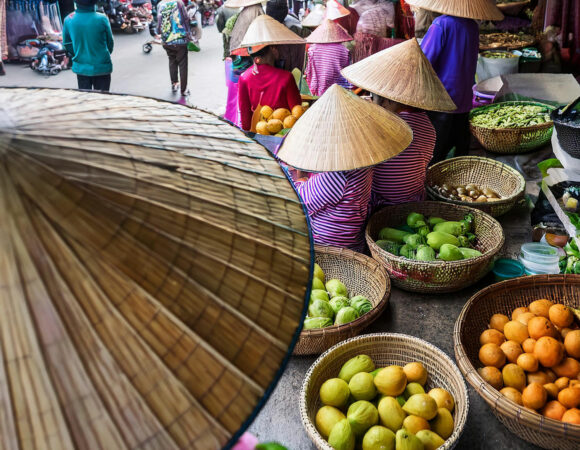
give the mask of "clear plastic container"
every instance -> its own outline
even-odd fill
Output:
[[[519,258],[520,262],[524,265],[526,274],[530,275],[535,274],[557,274],[561,272],[558,263],[559,262],[547,264],[538,263],[530,261],[520,256]]]
[[[553,247],[548,244],[532,242],[522,245],[521,250],[521,257],[530,262],[542,265],[557,265],[560,259],[560,255],[557,248]]]

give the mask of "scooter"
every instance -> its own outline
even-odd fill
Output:
[[[201,23],[202,27],[210,26],[214,25],[216,12],[222,2],[219,0],[202,0],[201,5],[200,3],[201,15],[202,18]]]
[[[138,16],[143,13],[140,8],[137,10],[133,8],[132,0],[108,0],[103,6],[103,10],[108,17],[112,28],[122,30],[128,33],[134,33],[143,31],[147,26],[147,17],[143,20]],[[147,8],[144,5],[143,8]]]
[[[48,40],[41,36],[36,39],[29,39],[22,44],[38,48],[38,52],[30,60],[30,68],[44,75],[56,75],[62,71],[70,68],[70,59],[67,54],[62,42]]]

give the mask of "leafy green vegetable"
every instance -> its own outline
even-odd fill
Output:
[[[551,108],[537,105],[516,105],[499,103],[478,111],[476,109],[471,115],[470,120],[473,125],[484,128],[521,128],[551,122],[550,114]]]
[[[255,450],[288,450],[287,448],[280,444],[275,442],[271,442],[267,443],[263,443],[256,445]]]
[[[551,158],[537,164],[537,166],[540,170],[542,174],[542,178],[548,176],[548,172],[547,174],[548,169],[553,168],[563,168],[563,167],[560,161],[556,158]]]

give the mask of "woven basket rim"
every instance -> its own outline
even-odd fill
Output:
[[[542,124],[539,124],[526,127],[514,128],[499,128],[483,127],[472,124],[472,118],[486,110],[498,108],[502,106],[518,105],[543,106],[549,109],[550,116],[555,107],[553,106],[539,102],[527,101],[505,101],[507,102],[490,103],[492,104],[485,105],[472,109],[469,113],[469,122],[470,126],[476,129],[491,130],[495,132],[507,132],[511,133],[516,132],[526,132],[538,130],[553,126],[553,121],[551,120]]]
[[[377,306],[373,307],[370,311],[351,322],[340,325],[333,325],[328,327],[308,330],[302,330],[300,334],[301,339],[319,338],[324,335],[335,335],[344,333],[353,328],[363,328],[375,320],[377,316],[381,314],[386,306],[387,300],[390,296],[392,286],[388,275],[385,268],[376,260],[364,254],[345,248],[331,246],[315,245],[315,253],[331,253],[338,251],[345,254],[345,258],[363,257],[365,261],[374,267],[374,276],[376,273],[380,277],[385,277],[386,288],[383,296],[377,304]]]
[[[320,355],[310,367],[305,376],[301,387],[299,405],[302,424],[310,438],[321,448],[326,448],[331,449],[327,442],[319,433],[315,426],[309,418],[307,412],[306,398],[309,384],[311,380],[314,370],[333,352],[347,345],[357,342],[363,342],[369,339],[380,338],[387,339],[391,338],[404,339],[417,345],[428,349],[446,362],[459,383],[462,397],[465,402],[465,413],[461,418],[462,420],[455,423],[453,433],[445,442],[453,445],[462,436],[469,414],[469,408],[470,404],[467,386],[461,372],[452,358],[439,348],[427,341],[417,337],[401,333],[394,333],[387,332],[383,333],[373,333],[355,337],[343,341],[335,345]]]
[[[502,226],[494,217],[479,209],[463,205],[453,204],[453,207],[465,209],[465,213],[483,214],[494,223],[494,228],[500,228],[502,235],[501,242],[494,247],[477,257],[454,261],[444,261],[440,260],[432,261],[423,261],[413,260],[390,253],[377,246],[376,246],[380,253],[388,256],[388,258],[394,261],[403,262],[408,264],[411,263],[417,266],[423,266],[432,267],[445,264],[446,265],[459,267],[465,265],[471,265],[472,263],[481,261],[488,258],[490,254],[495,254],[499,252],[503,246],[505,241],[505,237]],[[371,220],[373,216],[381,213],[385,208],[374,213],[369,220],[365,229],[365,234],[367,241],[375,242],[370,235]],[[426,201],[422,202],[413,202],[412,204],[420,205],[421,204],[437,204],[443,208],[449,208],[449,203],[438,201]],[[399,205],[391,205],[386,208],[390,209],[401,207],[408,207],[409,203],[404,203]]]
[[[468,160],[477,163],[489,164],[501,167],[516,177],[517,177],[520,182],[520,186],[516,193],[492,203],[491,206],[497,206],[506,205],[513,202],[523,195],[526,185],[526,181],[521,173],[509,165],[493,159],[477,156],[462,156],[441,161],[428,168],[426,181],[429,179],[429,173],[432,169],[442,167],[458,160]],[[471,203],[449,199],[443,196],[436,191],[426,182],[425,186],[429,194],[434,196],[442,201],[452,203],[459,206],[466,206],[470,207]]]
[[[455,323],[453,333],[455,357],[458,366],[467,381],[474,389],[487,403],[496,405],[496,414],[515,420],[540,432],[545,424],[562,431],[566,437],[570,437],[568,431],[572,431],[577,434],[577,440],[580,441],[580,425],[566,423],[543,416],[538,413],[530,411],[510,400],[486,382],[479,374],[476,369],[471,363],[461,340],[461,333],[467,314],[471,308],[480,298],[513,285],[518,285],[522,287],[531,286],[538,284],[547,284],[554,281],[572,281],[580,287],[580,275],[552,274],[554,275],[534,275],[503,281],[490,285],[471,296],[464,306]]]

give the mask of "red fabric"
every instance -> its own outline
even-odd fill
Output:
[[[355,46],[352,52],[351,51],[353,63],[355,63],[380,51],[393,46],[404,41],[403,39],[383,38],[369,34],[356,32],[354,36],[355,42]]]
[[[239,79],[238,104],[240,112],[242,129],[250,131],[252,116],[258,105],[264,106],[267,105],[273,109],[282,108],[286,108],[290,110],[295,106],[302,103],[301,97],[294,79],[291,73],[268,65],[253,65],[242,74]]]
[[[353,8],[346,6],[346,8],[351,12],[348,15],[334,20],[334,22],[342,26],[352,36],[356,31],[357,24],[359,20],[359,15],[357,11]]]
[[[410,9],[409,5],[408,5],[402,0],[399,2],[401,3],[396,3],[396,38],[412,39],[415,35],[414,28],[415,23],[413,14]]]

